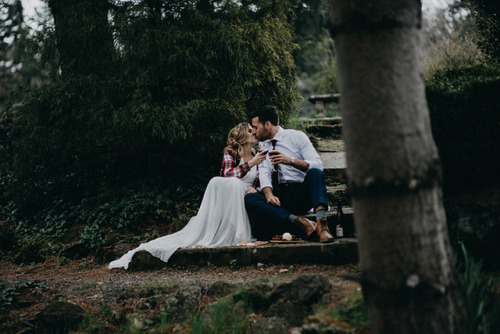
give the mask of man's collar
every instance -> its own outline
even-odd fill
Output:
[[[274,139],[278,141],[281,141],[283,138],[283,128],[280,126],[278,126],[278,130],[272,139]]]
[[[269,143],[269,146],[271,141],[273,139],[279,140],[278,141],[282,140],[283,136],[283,129],[280,125],[278,128],[278,130],[274,136],[274,137],[271,138],[263,141],[260,143]]]

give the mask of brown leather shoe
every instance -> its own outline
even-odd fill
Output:
[[[334,237],[332,235],[329,230],[328,223],[326,219],[327,218],[321,218],[317,220],[316,229],[317,233],[319,237],[319,241],[322,243],[332,242],[334,241]]]
[[[296,217],[296,221],[301,229],[305,236],[305,239],[309,239],[313,234],[316,230],[316,223],[315,223],[304,217],[300,216]]]

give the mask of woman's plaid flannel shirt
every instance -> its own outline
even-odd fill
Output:
[[[234,177],[241,178],[245,176],[250,170],[250,166],[249,166],[248,162],[240,165],[235,156],[235,152],[230,149],[225,149],[223,153],[223,158],[222,165],[220,171],[220,176],[225,177]],[[256,190],[260,191],[260,184],[258,174],[254,181],[253,186]],[[258,165],[257,168],[258,171]]]

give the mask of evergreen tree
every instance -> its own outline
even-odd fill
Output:
[[[108,11],[110,6],[107,0],[49,0],[48,4],[54,19],[57,43],[60,59],[60,64],[63,75],[95,75],[102,78],[106,77],[113,69],[113,42],[108,23]]]
[[[465,8],[469,10],[471,15],[474,19],[480,32],[483,38],[479,41],[479,45],[484,53],[488,54],[493,60],[498,61],[500,60],[500,2],[497,0],[456,0],[452,6],[456,9]]]
[[[296,103],[294,64],[292,54],[295,46],[287,16],[289,1],[247,1],[242,3],[203,1],[122,1],[111,3],[100,2],[99,10],[90,9],[91,2],[51,0],[49,4],[54,14],[56,43],[60,61],[61,74],[56,81],[41,88],[18,93],[16,99],[25,103],[15,114],[13,128],[13,169],[16,176],[11,189],[17,203],[26,210],[35,211],[55,201],[77,201],[105,190],[153,180],[169,188],[188,182],[194,177],[201,182],[217,174],[228,130],[238,122],[247,120],[247,116],[255,107],[271,103],[278,108],[285,123]],[[91,26],[96,14],[99,19]],[[104,15],[111,20],[102,21]],[[114,49],[110,49],[109,36]]]
[[[0,11],[0,112],[7,99],[9,94],[18,80],[17,72],[20,66],[19,54],[15,52],[24,37],[24,27],[23,8],[20,0],[14,0],[8,1],[2,0]]]
[[[298,87],[300,94],[306,98],[311,94],[337,93],[337,87],[335,65],[335,54],[333,41],[328,31],[329,0],[324,0],[304,1],[296,0],[292,2],[293,14],[290,19],[294,29],[296,42],[299,46],[294,53],[294,57],[296,64],[296,70],[299,81]],[[315,107],[307,101],[302,102],[302,109],[314,108]]]

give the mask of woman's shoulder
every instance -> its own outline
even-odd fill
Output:
[[[233,158],[235,158],[236,153],[235,153],[233,149],[226,147],[225,149],[224,147],[223,154],[224,156],[228,156],[228,155],[232,157]]]
[[[225,157],[229,156],[234,160],[238,160],[236,154],[236,153],[233,149],[226,147],[223,151],[224,158]],[[225,159],[227,159],[226,157]]]

